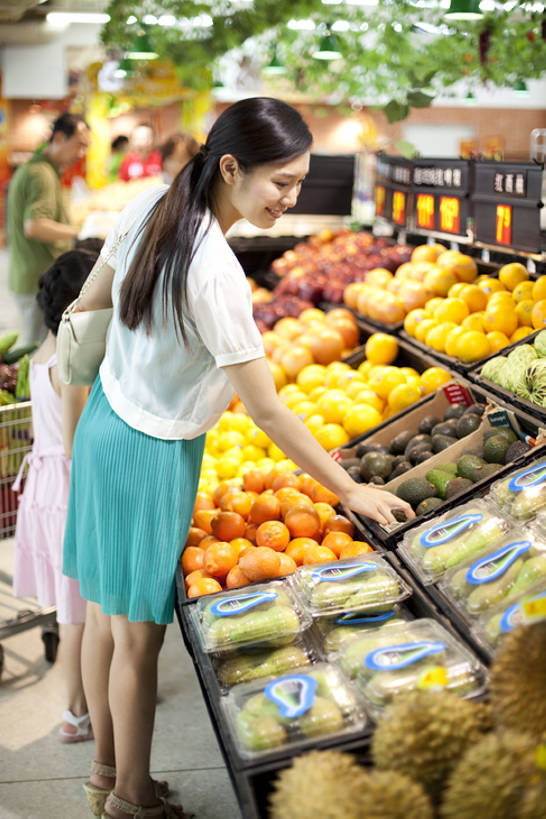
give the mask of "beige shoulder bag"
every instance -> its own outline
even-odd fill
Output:
[[[56,349],[58,373],[62,383],[74,385],[93,385],[105,353],[107,331],[112,317],[112,308],[84,311],[77,311],[78,304],[100,272],[108,263],[128,234],[128,230],[117,239],[107,259],[103,260],[90,275],[85,282],[77,299],[70,304],[64,311],[58,328]]]

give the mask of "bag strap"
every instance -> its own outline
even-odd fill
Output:
[[[101,264],[95,267],[84,283],[78,296],[73,303],[73,308],[76,308],[80,300],[88,290],[90,286],[115,254],[129,233],[129,229],[116,239],[106,259],[103,259]]]

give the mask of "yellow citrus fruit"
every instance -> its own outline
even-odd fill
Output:
[[[532,300],[532,296],[534,284],[534,282],[530,281],[523,281],[517,285],[512,292],[512,297],[517,304],[523,300]]]
[[[507,346],[510,342],[510,340],[506,334],[502,332],[498,331],[492,331],[486,334],[486,336],[489,341],[491,348],[491,352],[496,352],[502,349]]]
[[[218,449],[223,452],[225,452],[230,449],[237,446],[243,446],[245,443],[245,436],[241,433],[234,430],[229,430],[218,434]]]
[[[279,390],[278,395],[280,399],[284,401],[285,396],[289,396],[297,393],[301,393],[301,389],[298,385],[291,383],[293,384],[288,384]]]
[[[502,283],[499,280],[488,277],[479,282],[478,281],[478,285],[483,292],[487,295],[497,292],[505,291],[506,289]]]
[[[346,395],[354,401],[357,395],[361,392],[367,390],[367,382],[362,375],[360,380],[354,380],[349,383],[344,387],[344,391]]]
[[[532,327],[532,311],[535,303],[530,299],[524,299],[518,303],[515,309],[515,312],[517,316],[519,325],[524,326]]]
[[[278,363],[268,359],[268,363],[275,385],[276,390],[278,391],[287,384],[287,376],[282,366]]]
[[[385,405],[385,401],[377,395],[377,394],[367,387],[364,387],[354,396],[353,400],[355,404],[365,404],[375,409],[380,413],[383,412]]]
[[[451,380],[452,376],[445,370],[439,367],[432,367],[425,370],[421,375],[421,381],[425,394],[429,394],[436,391],[441,386]]]
[[[535,302],[541,301],[546,299],[546,275],[542,275],[533,283],[532,297]]]
[[[382,422],[382,414],[376,409],[363,403],[353,405],[343,418],[343,427],[351,439],[360,435]]]
[[[430,313],[431,317],[433,316],[437,308],[443,303],[444,299],[439,297],[435,297],[428,300],[425,305],[425,309]]]
[[[386,365],[390,364],[395,360],[398,353],[398,344],[395,337],[384,333],[374,333],[367,340],[365,346],[366,359],[374,364],[381,364]]]
[[[346,392],[349,387],[355,383],[365,384],[365,379],[363,375],[356,370],[349,370],[351,371],[336,373],[335,376],[335,387]]]
[[[439,267],[444,268],[456,276],[457,280],[463,282],[473,282],[477,275],[477,265],[473,258],[457,251],[452,251],[448,250],[439,256],[436,263]]]
[[[483,310],[486,306],[487,302],[487,296],[479,286],[475,284],[463,284],[459,296],[466,304],[470,313],[471,313]]]
[[[532,324],[535,329],[543,329],[546,325],[546,298],[536,302],[533,308],[532,313]]]
[[[486,310],[494,306],[501,305],[510,309],[514,309],[515,303],[511,292],[505,291],[497,292],[490,295],[487,304]]]
[[[401,373],[403,373],[406,378],[409,376],[415,376],[419,377],[419,373],[414,368],[410,367],[400,367],[399,369]]]
[[[420,341],[424,342],[427,334],[433,327],[437,326],[439,322],[435,319],[423,319],[417,326],[415,332],[415,338]]]
[[[446,321],[446,322],[441,323],[431,329],[427,334],[424,342],[433,349],[440,352],[444,352],[447,338],[450,332],[457,326],[455,322]]]
[[[316,403],[321,396],[327,392],[327,388],[324,386],[317,387],[308,395],[308,399]]]
[[[456,349],[456,355],[461,361],[466,362],[476,361],[487,356],[491,353],[491,345],[484,332],[468,331],[460,336],[457,342]]]
[[[316,405],[316,412],[322,416],[327,424],[332,423],[341,423],[345,414],[353,404],[351,400],[342,390],[328,390],[324,395],[320,397]]]
[[[462,326],[457,326],[451,330],[446,339],[445,346],[445,353],[450,356],[456,356],[456,344],[458,339],[462,334],[466,332],[465,328]]]
[[[315,435],[317,440],[326,450],[330,450],[342,446],[348,442],[349,438],[348,434],[340,424],[334,423],[328,423],[318,429]]]
[[[370,371],[374,365],[373,365],[371,361],[365,360],[359,365],[357,369],[359,373],[363,375],[365,379],[367,379]]]
[[[311,393],[313,389],[324,384],[326,373],[326,369],[324,366],[316,364],[312,364],[303,368],[298,374],[296,378],[296,384],[307,394]]]
[[[499,271],[499,279],[505,286],[508,290],[513,291],[518,284],[529,279],[529,274],[526,268],[520,263],[509,263],[501,267]]]
[[[277,462],[286,458],[286,456],[280,448],[276,444],[272,442],[268,448],[268,455],[273,461]]]
[[[423,392],[420,375],[417,374],[415,375],[406,376],[406,384],[417,388],[422,395]]]
[[[421,308],[416,309],[412,310],[406,315],[404,322],[404,328],[409,335],[412,336],[414,335],[416,327],[420,321],[430,316],[429,314],[425,309]]]
[[[308,400],[299,402],[292,407],[292,410],[302,421],[312,415],[316,412],[316,406],[314,402]]]
[[[530,334],[534,332],[534,328],[526,326],[519,326],[516,330],[512,335],[510,339],[511,343],[514,343],[521,340]]]
[[[426,244],[415,247],[410,258],[412,262],[431,262],[433,263],[437,260],[438,256],[445,252],[445,247],[440,244],[436,243],[431,245]]]
[[[434,316],[439,322],[452,322],[459,325],[469,314],[469,309],[465,301],[459,298],[446,298],[441,305],[439,305],[435,311]]]
[[[461,294],[464,288],[467,286],[465,282],[458,282],[452,286],[448,292],[448,298],[454,298],[461,297]]]
[[[484,330],[483,319],[483,313],[473,313],[463,320],[461,325],[465,330],[478,331],[480,332]]]
[[[425,274],[423,282],[426,289],[431,291],[439,296],[446,297],[450,289],[458,280],[457,276],[452,271],[435,266]]]
[[[266,456],[266,452],[263,448],[250,444],[242,448],[242,456],[244,461],[248,461],[255,462]]]
[[[379,373],[376,377],[370,377],[369,384],[370,388],[382,398],[387,399],[393,389],[397,386],[405,383],[405,375],[396,367],[389,366],[384,368],[383,372]]]
[[[499,331],[505,333],[508,337],[515,331],[518,325],[518,318],[514,309],[511,309],[502,304],[491,307],[488,305],[483,317],[483,324],[486,333],[494,331]]]
[[[308,396],[304,392],[300,391],[292,394],[287,397],[283,401],[287,407],[291,409],[297,404],[303,401],[308,400]]]
[[[407,407],[413,404],[420,399],[422,394],[420,389],[418,387],[408,384],[402,384],[393,389],[388,398],[388,405],[391,410],[398,412]]]
[[[316,436],[316,432],[324,425],[324,418],[319,414],[313,414],[305,419],[304,423],[311,433]]]

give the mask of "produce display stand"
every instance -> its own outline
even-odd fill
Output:
[[[411,367],[420,372],[422,372],[429,367],[438,366],[438,362],[426,351],[419,350],[403,339],[398,338],[398,353],[396,359],[392,362],[395,367]],[[344,362],[356,369],[366,359],[365,348],[365,342],[372,335],[378,332],[377,328],[372,325],[366,320],[358,319],[357,324],[360,330],[360,336],[361,346],[344,359]]]

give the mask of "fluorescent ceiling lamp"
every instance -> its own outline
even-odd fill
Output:
[[[350,30],[351,26],[349,22],[345,20],[337,20],[332,26],[332,31],[345,32]]]
[[[287,28],[293,30],[306,30],[313,31],[316,27],[314,21],[310,19],[290,19],[287,24]]]
[[[136,23],[137,22],[137,18],[133,15],[131,15],[127,18],[126,22],[128,25],[132,25]]]
[[[513,88],[514,93],[518,94],[520,96],[529,96],[529,91],[526,84],[524,80],[519,80],[521,81],[517,81]]]
[[[146,25],[155,25],[159,22],[156,16],[152,14],[148,14],[143,17],[143,18],[142,22]]]
[[[327,34],[321,38],[318,49],[312,55],[313,58],[319,60],[328,61],[340,59],[342,56],[338,46],[337,38],[328,30]]]
[[[132,50],[127,52],[127,57],[132,60],[153,60],[158,58],[158,54],[153,50],[147,33],[143,33],[136,37],[134,41]]]
[[[278,58],[276,51],[275,51],[269,64],[262,69],[262,73],[269,76],[281,75],[286,73],[286,69],[282,62]]]
[[[69,12],[49,12],[46,16],[47,23],[57,27],[68,25],[72,23],[95,24],[106,24],[110,19],[110,15],[103,13]]]
[[[169,27],[173,27],[176,23],[176,16],[169,14],[164,14],[160,16],[158,21],[160,26]]]
[[[480,5],[479,0],[451,0],[450,7],[445,13],[445,17],[450,20],[459,20],[463,21],[480,19],[483,17],[483,13],[480,9]]]

